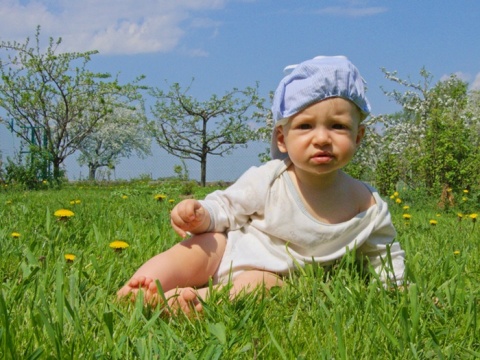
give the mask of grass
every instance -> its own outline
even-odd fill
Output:
[[[403,220],[404,207],[389,199],[393,219],[399,233],[398,238],[407,254],[407,288],[384,289],[358,272],[352,255],[345,258],[333,269],[327,272],[321,267],[311,266],[287,280],[287,287],[273,289],[268,295],[261,291],[229,301],[225,292],[215,293],[204,305],[204,313],[196,317],[167,318],[161,308],[145,308],[141,303],[118,303],[115,292],[145,260],[180,240],[170,228],[169,211],[180,198],[181,189],[172,183],[147,184],[137,183],[120,186],[69,186],[61,190],[26,192],[5,189],[0,194],[0,358],[13,359],[331,359],[466,359],[480,357],[480,231],[476,222],[466,216],[460,221],[455,210],[441,211],[431,205],[410,203],[410,220]],[[66,221],[60,221],[52,214],[60,208],[71,209],[75,215]],[[114,240],[125,240],[130,246],[122,251],[115,251],[108,246]],[[196,189],[196,196],[200,198],[213,189]],[[164,201],[155,201],[155,194],[166,194]],[[73,261],[66,261],[65,254],[76,255]],[[429,225],[432,219],[437,221],[437,225]]]

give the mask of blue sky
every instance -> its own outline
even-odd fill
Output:
[[[25,40],[28,36],[33,37],[38,24],[45,43],[48,36],[63,38],[63,51],[99,50],[90,64],[90,70],[120,74],[120,80],[127,82],[142,74],[146,76],[144,84],[165,88],[165,81],[186,85],[195,77],[191,95],[205,101],[212,94],[221,94],[235,87],[243,88],[259,82],[263,97],[274,89],[281,78],[284,67],[318,55],[345,55],[356,64],[368,84],[368,94],[374,114],[394,112],[400,109],[385,97],[380,87],[392,89],[395,85],[385,79],[380,69],[397,70],[400,77],[418,81],[420,68],[425,67],[433,76],[435,82],[454,73],[469,83],[471,89],[480,89],[480,21],[480,0],[440,1],[334,0],[328,1],[282,0],[49,0],[1,0],[0,5],[0,40]],[[116,169],[115,176],[122,179],[150,173],[154,178],[172,174],[173,165],[180,163],[154,147],[154,156],[145,160],[125,159]],[[257,148],[242,150],[222,159],[210,157],[208,167],[209,180],[235,178],[250,166],[258,164]],[[15,141],[6,128],[0,126],[0,149],[4,159],[14,153]],[[78,167],[72,157],[66,164],[70,178],[86,177],[87,171]],[[192,163],[190,167],[191,178],[198,178],[198,164]]]

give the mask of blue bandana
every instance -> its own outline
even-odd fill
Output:
[[[294,70],[282,79],[275,92],[272,107],[273,119],[276,123],[297,113],[310,105],[328,98],[339,97],[349,100],[356,104],[362,113],[366,116],[371,112],[370,105],[365,94],[365,83],[357,68],[345,56],[319,57],[305,61],[297,65],[285,68]],[[272,138],[271,155],[273,159],[284,159],[287,155],[280,152],[276,143],[275,129]]]

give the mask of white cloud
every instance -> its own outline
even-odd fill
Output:
[[[474,78],[473,82],[471,81],[472,77],[471,75],[466,73],[460,72],[457,72],[453,73],[457,78],[468,83],[469,83],[469,89],[472,90],[480,90],[480,73],[477,73],[475,77]],[[445,73],[440,79],[440,81],[445,81],[449,79],[451,75],[446,75]]]
[[[471,84],[470,86],[470,90],[480,90],[480,73],[477,73],[474,80]]]
[[[336,4],[331,6],[326,6],[317,10],[316,13],[319,14],[347,17],[360,17],[371,16],[386,12],[388,11],[388,8],[381,6],[372,6],[368,4],[373,1],[367,0],[336,0],[332,2]]]
[[[468,74],[459,71],[452,74],[443,74],[445,75],[441,76],[440,81],[447,81],[453,74],[457,78],[468,83],[471,78],[472,77]]]
[[[97,50],[104,54],[124,54],[166,52],[176,48],[189,31],[196,31],[200,28],[210,30],[214,34],[220,25],[205,16],[205,12],[222,9],[225,5],[226,0],[85,0],[78,1],[65,0],[1,0],[0,5],[0,28],[1,40],[15,40],[23,42],[25,38],[34,36],[36,27],[40,24],[42,38],[63,38],[62,51],[78,51]],[[207,54],[200,49],[194,49],[193,53]]]
[[[316,13],[321,14],[340,16],[351,17],[360,17],[376,15],[382,13],[386,12],[388,9],[385,7],[365,7],[346,5],[348,6],[334,6],[322,8],[316,11]]]

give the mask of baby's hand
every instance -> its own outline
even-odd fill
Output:
[[[171,223],[174,230],[184,239],[188,234],[187,232],[195,232],[195,230],[201,228],[208,219],[205,210],[198,200],[188,199],[182,201],[174,207],[171,213]]]

